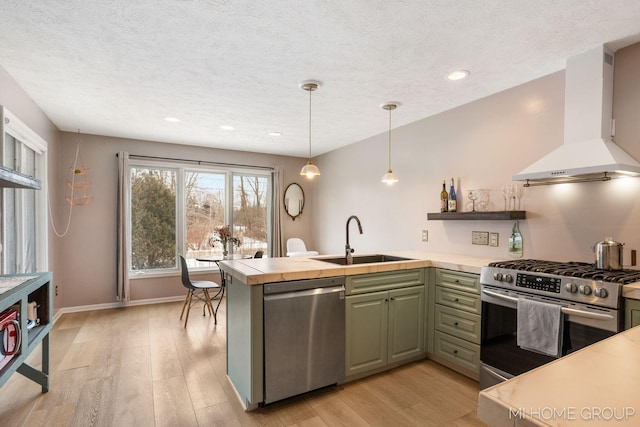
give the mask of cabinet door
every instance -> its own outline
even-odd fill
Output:
[[[424,286],[418,286],[397,290],[389,291],[389,323],[388,354],[387,362],[391,363],[423,354],[425,352],[424,333],[424,304],[425,290]]]
[[[346,376],[363,372],[386,365],[387,341],[388,330],[387,326],[388,320],[388,292],[374,292],[372,293],[346,297]]]
[[[625,299],[625,329],[628,329],[638,325],[640,325],[640,300],[629,299]]]

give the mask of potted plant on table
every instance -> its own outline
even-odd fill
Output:
[[[237,237],[233,237],[231,232],[230,225],[225,225],[215,229],[215,236],[210,239],[210,243],[213,248],[216,242],[220,242],[223,247],[223,256],[225,257],[229,254],[229,249],[233,250],[233,246],[238,247],[241,245],[241,241]]]

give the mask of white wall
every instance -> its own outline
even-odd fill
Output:
[[[313,237],[321,252],[343,253],[345,241],[345,223],[350,214],[356,214],[362,221],[364,235],[358,235],[355,225],[351,225],[351,245],[360,254],[402,249],[504,258],[508,258],[507,244],[513,223],[509,221],[427,221],[427,212],[439,212],[439,196],[443,179],[455,177],[459,206],[465,205],[464,190],[479,188],[491,189],[494,210],[503,208],[500,190],[503,185],[512,183],[511,176],[562,144],[564,107],[564,72],[559,72],[397,129],[392,130],[392,167],[401,181],[390,188],[379,181],[387,168],[387,135],[383,134],[319,157],[316,161],[323,173],[312,194],[316,205]],[[524,258],[593,262],[592,245],[607,236],[626,243],[626,248],[640,249],[640,178],[606,182],[535,187],[525,189],[524,204],[528,218],[519,224],[524,241]],[[640,91],[637,87],[640,59],[631,62],[627,57],[640,58],[640,48],[618,51],[621,65],[616,62],[616,91],[628,93],[635,81],[635,95],[627,96],[626,105],[616,105],[619,117],[617,141],[639,160],[638,133],[634,134],[631,141],[622,134],[629,120],[638,123]],[[470,244],[473,230],[499,232],[500,246],[495,248]],[[412,105],[403,105],[392,113],[399,116]],[[423,228],[429,231],[429,242],[420,241]]]

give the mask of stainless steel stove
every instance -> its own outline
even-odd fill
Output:
[[[609,271],[596,269],[592,264],[577,262],[558,262],[529,259],[494,262],[482,268],[480,280],[482,289],[481,367],[480,387],[484,388],[547,363],[556,358],[520,348],[516,345],[518,300],[525,299],[560,305],[563,316],[563,333],[561,357],[619,332],[623,329],[624,313],[622,294],[623,285],[640,281],[640,270],[623,270]]]
[[[613,308],[619,308],[621,304],[622,285],[640,281],[640,270],[616,270],[612,271],[596,269],[593,264],[577,262],[559,262],[524,259],[503,261],[491,263],[482,269],[481,278],[481,284],[506,289],[520,290],[529,293],[572,301]]]

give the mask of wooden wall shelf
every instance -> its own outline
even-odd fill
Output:
[[[455,212],[433,213],[427,213],[427,220],[521,220],[526,219],[526,211],[490,211],[492,212],[485,211],[483,212],[478,211],[474,212]]]

